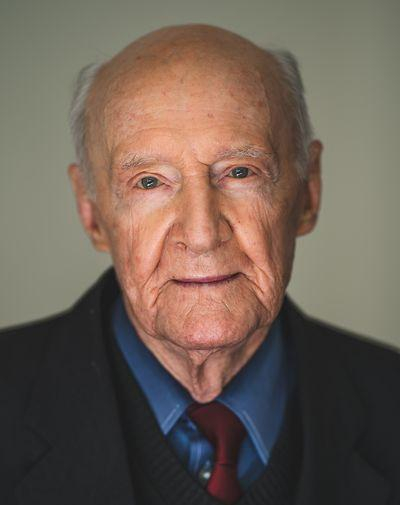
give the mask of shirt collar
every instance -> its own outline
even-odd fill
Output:
[[[283,338],[280,317],[272,325],[268,336],[251,359],[226,387],[217,399],[233,410],[243,423],[262,461],[266,464],[283,420],[286,401],[290,392],[292,380],[286,346]],[[113,307],[112,322],[117,342],[132,372],[148,400],[162,432],[167,435],[178,420],[193,401],[190,395],[168,372],[140,340],[126,313],[120,296]]]
[[[268,336],[250,360],[223,390],[218,400],[235,412],[245,426],[250,437],[263,463],[267,463],[270,453],[279,433],[284,417],[287,400],[292,388],[293,379],[292,368],[289,363],[289,357],[282,330],[281,317],[278,317],[271,326]]]

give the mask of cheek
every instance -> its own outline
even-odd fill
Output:
[[[116,208],[109,226],[111,239],[111,250],[114,266],[121,283],[131,292],[136,292],[138,296],[145,289],[150,288],[149,284],[154,284],[154,275],[160,262],[165,240],[170,224],[171,219],[168,212],[145,212],[139,206],[125,205]]]
[[[267,200],[263,194],[240,208],[237,217],[235,224],[236,237],[239,237],[242,247],[246,253],[256,264],[260,263],[264,263],[268,253],[277,241],[281,241],[282,231],[282,213],[280,207]]]
[[[253,200],[251,205],[247,208],[246,216],[238,220],[236,232],[241,248],[248,258],[251,271],[251,275],[265,297],[278,296],[286,287],[290,277],[293,260],[296,232],[296,221],[293,206],[293,200],[287,199],[277,200],[267,200],[268,195],[263,195]]]

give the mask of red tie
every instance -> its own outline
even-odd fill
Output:
[[[235,414],[228,408],[222,404],[217,402],[213,402],[206,404],[194,404],[189,407],[188,414],[199,429],[215,448],[215,460],[213,470],[207,486],[207,490],[211,495],[227,505],[231,505],[238,501],[242,494],[239,483],[237,473],[237,466],[239,451],[242,442],[246,432],[244,426]]]

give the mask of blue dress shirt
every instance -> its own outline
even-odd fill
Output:
[[[230,408],[240,419],[248,432],[239,452],[238,475],[242,488],[246,489],[260,475],[267,464],[283,420],[286,404],[293,387],[294,377],[289,353],[283,337],[280,318],[278,317],[271,327],[268,337],[245,366],[228,384],[216,400]],[[212,445],[205,439],[185,412],[193,400],[187,390],[181,386],[161,364],[141,341],[128,318],[120,296],[113,307],[112,322],[117,343],[124,357],[145,395],[163,433],[169,441],[177,455],[187,468],[204,486],[211,472],[214,452]]]

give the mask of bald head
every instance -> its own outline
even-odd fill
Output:
[[[240,36],[220,28],[204,25],[184,25],[163,28],[148,34],[134,41],[103,66],[102,76],[117,77],[124,73],[135,69],[146,72],[155,68],[168,69],[175,69],[178,73],[181,66],[190,71],[200,70],[206,65],[211,65],[210,72],[215,64],[219,73],[234,66],[255,70],[258,66],[261,70],[271,58],[266,52]]]
[[[221,93],[226,95],[225,104],[229,106],[230,95],[236,99],[232,106],[240,109],[241,93],[245,104],[259,110],[268,127],[266,133],[276,152],[281,156],[292,157],[300,174],[304,176],[307,153],[307,146],[311,139],[311,129],[304,101],[302,85],[295,61],[288,53],[265,51],[244,38],[224,29],[203,25],[185,25],[160,29],[137,39],[106,63],[85,68],[80,75],[71,110],[71,125],[79,163],[89,176],[89,166],[95,167],[107,164],[110,146],[110,128],[122,121],[139,120],[143,104],[151,104],[155,107],[191,110],[202,101],[208,106],[214,103],[216,108],[221,105]],[[127,100],[131,105],[126,109]]]

